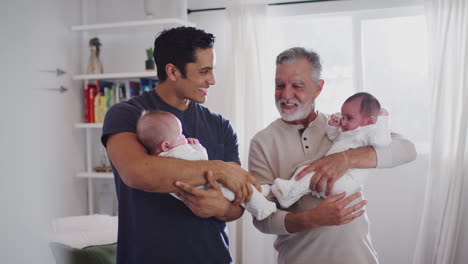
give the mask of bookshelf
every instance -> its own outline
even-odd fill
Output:
[[[100,131],[102,128],[102,124],[96,123],[78,123],[74,125],[76,129],[85,129],[85,159],[86,167],[85,171],[81,171],[75,174],[77,178],[82,178],[87,179],[88,189],[88,194],[87,192],[88,200],[88,213],[93,215],[94,211],[94,179],[113,179],[113,172],[95,172],[93,169],[93,151],[97,145],[95,144],[100,144],[100,142],[95,142],[92,138],[93,132],[97,132],[96,130]]]
[[[90,31],[99,30],[114,29],[137,28],[152,26],[163,26],[167,25],[182,26],[195,26],[195,24],[176,18],[167,18],[163,19],[139,20],[133,21],[129,21],[110,23],[92,24],[76,25],[71,27],[72,31]]]
[[[94,149],[93,144],[102,144],[99,142],[94,142],[92,136],[93,132],[98,132],[93,130],[102,130],[102,123],[77,123],[74,128],[81,129],[85,129],[85,148],[86,154],[85,152],[86,162],[86,170],[82,172],[78,172],[76,176],[80,178],[112,178],[108,176],[113,174],[112,173],[96,172],[93,169],[93,151]]]
[[[191,23],[184,19],[171,17],[160,19],[150,19],[126,21],[117,21],[109,23],[89,23],[93,14],[95,2],[91,2],[87,0],[81,0],[81,7],[82,11],[81,18],[81,24],[71,26],[71,31],[81,34],[81,43],[80,47],[82,55],[81,58],[82,65],[81,69],[82,73],[78,73],[72,76],[73,81],[81,82],[81,86],[85,91],[90,83],[97,82],[108,82],[121,83],[143,78],[150,79],[157,79],[156,71],[138,71],[139,69],[129,69],[125,72],[115,72],[99,74],[85,74],[88,60],[89,45],[89,40],[91,36],[113,34],[117,34],[121,41],[130,40],[139,34],[148,34],[148,32],[158,32],[166,27],[183,26],[195,26],[195,24]],[[102,129],[102,123],[75,123],[73,127],[85,136],[85,169],[76,173],[77,178],[87,180],[88,186],[88,213],[93,215],[95,198],[94,195],[94,181],[99,180],[114,179],[113,172],[94,172],[94,166],[99,157],[94,157],[100,151],[97,151],[101,144],[97,138]],[[127,89],[125,95],[129,94]],[[112,52],[116,53],[115,48]]]

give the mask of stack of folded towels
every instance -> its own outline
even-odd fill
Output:
[[[52,232],[50,241],[67,245],[73,248],[78,248],[80,249],[88,246],[112,244],[117,242],[117,216],[101,215],[93,215],[75,216],[55,219],[52,223]]]
[[[117,217],[106,215],[86,215],[84,216],[75,216],[55,219],[52,223],[52,230],[50,238],[50,247],[57,264],[115,264],[116,260],[117,224]]]

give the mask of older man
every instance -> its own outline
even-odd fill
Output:
[[[311,183],[311,188],[320,192],[326,184],[329,193],[335,181],[350,168],[381,168],[394,167],[415,159],[416,154],[413,144],[399,135],[392,133],[392,143],[387,147],[378,148],[370,147],[363,147],[323,157],[332,144],[326,134],[327,115],[315,110],[315,101],[321,92],[325,82],[320,79],[322,67],[318,53],[302,48],[290,48],[277,56],[275,100],[281,117],[256,135],[251,142],[249,158],[249,170],[258,180],[260,184],[272,184],[276,178],[289,179],[296,168],[306,164],[310,164],[304,171],[316,171]],[[254,225],[262,232],[278,235],[274,246],[278,252],[278,263],[297,264],[314,262],[331,264],[352,263],[378,263],[377,255],[372,245],[369,233],[369,220],[362,207],[368,202],[362,198],[359,192],[344,198],[345,194],[336,195],[323,200],[307,195],[288,208],[281,208],[263,221],[254,220]],[[354,205],[348,206],[354,200]]]

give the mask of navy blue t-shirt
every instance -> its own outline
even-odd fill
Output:
[[[174,263],[197,263],[210,264],[231,263],[232,259],[229,252],[225,223],[214,218],[201,218],[195,215],[180,201],[166,193],[156,193],[146,192],[129,187],[121,179],[115,167],[111,164],[114,172],[116,189],[119,202],[117,264]],[[101,140],[105,147],[109,135],[124,132],[131,132],[136,133],[136,124],[143,110],[152,110],[156,109],[170,112],[179,118],[183,127],[183,134],[187,137],[197,138],[206,149],[210,160],[218,160],[239,162],[237,137],[230,123],[220,115],[212,112],[207,108],[192,101],[187,110],[181,111],[163,101],[154,90],[133,98],[129,101],[116,104],[109,109],[105,118]]]

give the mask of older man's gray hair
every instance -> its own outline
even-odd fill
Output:
[[[321,62],[320,57],[316,52],[312,50],[308,50],[302,47],[293,47],[282,52],[278,55],[276,60],[276,64],[293,64],[299,59],[303,58],[310,62],[313,68],[312,75],[312,79],[315,85],[321,78],[322,65]]]

